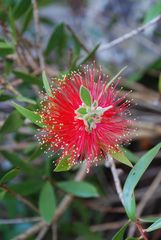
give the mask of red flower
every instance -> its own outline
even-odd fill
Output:
[[[86,73],[78,73],[74,72],[69,78],[65,77],[63,81],[59,81],[58,86],[52,90],[53,97],[47,96],[42,105],[42,110],[40,114],[44,125],[43,133],[41,137],[41,142],[46,143],[50,145],[50,150],[55,152],[60,149],[63,151],[59,161],[66,156],[70,157],[68,162],[72,165],[80,161],[86,160],[89,168],[91,161],[95,162],[105,156],[111,151],[118,151],[119,145],[128,141],[129,129],[129,124],[130,122],[127,118],[129,104],[129,100],[125,100],[125,96],[121,97],[119,96],[119,92],[116,88],[119,81],[114,84],[109,82],[104,76],[101,70],[91,69],[87,68]]]

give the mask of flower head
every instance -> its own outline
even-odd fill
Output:
[[[87,67],[86,71],[83,73],[74,72],[70,77],[65,77],[63,81],[59,81],[56,88],[52,89],[52,96],[47,96],[42,105],[42,109],[40,113],[44,127],[41,139],[41,143],[46,143],[50,146],[50,150],[54,152],[61,149],[62,154],[59,160],[60,162],[63,157],[68,157],[70,165],[72,165],[80,161],[86,160],[89,168],[91,163],[103,158],[112,151],[118,151],[121,144],[128,141],[129,129],[130,120],[127,117],[129,105],[129,101],[125,99],[125,96],[120,97],[119,92],[121,91],[116,89],[119,81],[118,79],[115,84],[109,82],[109,80],[103,74],[101,69],[97,70],[94,68],[91,69]]]

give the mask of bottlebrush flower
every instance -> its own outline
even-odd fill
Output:
[[[59,151],[61,148],[62,154],[59,161],[65,157],[67,157],[71,165],[84,160],[87,160],[87,168],[89,168],[91,162],[97,162],[98,160],[103,158],[112,151],[119,151],[119,146],[129,140],[129,127],[130,121],[127,116],[128,115],[129,101],[125,99],[125,96],[120,97],[118,92],[122,91],[116,89],[120,80],[117,80],[115,84],[110,81],[103,74],[101,68],[97,70],[94,68],[90,69],[88,66],[84,73],[73,72],[70,77],[66,77],[62,80],[58,81],[57,87],[52,89],[52,95],[45,98],[42,104],[42,109],[40,113],[44,127],[40,138],[42,144],[47,143],[50,147],[50,151],[55,152]]]

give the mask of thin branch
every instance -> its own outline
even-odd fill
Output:
[[[7,186],[4,184],[0,184],[0,188],[1,188],[6,192],[13,196],[14,197],[18,200],[20,201],[33,210],[37,213],[39,213],[39,211],[37,207],[31,202],[26,198],[19,194],[15,192]]]
[[[41,37],[41,31],[40,27],[39,14],[37,0],[32,0],[33,9],[34,19],[35,28],[36,40],[38,54],[39,60],[41,70],[42,72],[45,68],[45,66],[43,54],[41,40],[42,42]]]
[[[108,166],[109,166],[111,170],[113,177],[117,193],[119,197],[122,204],[124,205],[123,202],[124,202],[123,200],[123,196],[122,189],[119,177],[118,178],[118,174],[115,164],[114,160],[109,154],[108,157],[106,160],[107,167]]]
[[[52,224],[55,224],[58,220],[63,214],[64,212],[68,207],[72,201],[74,197],[72,195],[68,194],[63,198],[63,199],[56,210],[52,221]],[[35,234],[41,230],[43,228],[50,227],[50,225],[48,225],[43,221],[41,221],[41,222],[35,225],[29,229],[25,232],[21,234],[13,239],[11,240],[24,240]],[[86,166],[83,164],[77,173],[75,177],[75,181],[81,181],[86,175]]]
[[[158,16],[146,24],[142,26],[137,28],[126,34],[108,43],[100,46],[98,49],[100,51],[107,50],[121,43],[130,38],[134,37],[134,36],[139,34],[139,33],[143,32],[150,27],[161,20],[161,15]]]
[[[37,222],[41,220],[41,217],[32,217],[28,218],[23,218],[9,219],[0,219],[0,225],[4,225],[15,224],[22,224],[26,223]]]

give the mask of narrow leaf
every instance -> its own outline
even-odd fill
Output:
[[[54,215],[54,214],[56,207],[56,201],[55,196],[52,185],[48,182],[46,183],[45,183],[41,191],[39,199],[39,208],[41,215],[45,221],[49,224],[50,224]]]
[[[13,105],[17,110],[19,112],[26,118],[27,118],[32,122],[40,127],[43,127],[43,124],[42,124],[40,115],[25,108],[13,102]]]
[[[69,163],[69,156],[66,156],[62,159],[61,160],[58,164],[54,170],[54,172],[58,172],[67,171],[71,169],[71,165]]]
[[[128,226],[128,223],[126,223],[114,236],[112,239],[113,240],[124,240],[124,235],[126,230]]]
[[[66,192],[67,192],[75,196],[86,198],[91,197],[98,197],[99,195],[97,189],[91,184],[87,182],[83,181],[77,182],[78,181],[74,181],[70,180],[72,181],[66,181],[60,182],[58,183],[58,187],[65,191]]]
[[[45,71],[43,71],[42,76],[44,87],[46,91],[47,94],[52,97],[51,89],[46,75]]]
[[[120,75],[127,67],[128,66],[126,66],[122,68],[108,83],[107,82],[106,89],[117,79]]]
[[[2,134],[5,134],[13,132],[16,132],[22,124],[24,120],[23,119],[20,113],[19,114],[16,110],[12,112],[8,117],[2,126],[0,130],[1,135]]]
[[[56,27],[51,35],[47,44],[46,50],[45,51],[45,55],[47,56],[55,49],[59,55],[60,56],[62,56],[64,50],[67,42],[67,36],[64,25],[62,22],[61,24],[60,24]]]
[[[161,218],[159,219],[152,224],[151,226],[146,229],[146,232],[150,232],[158,229],[161,228]]]
[[[160,73],[159,77],[158,88],[161,95],[161,75]]]
[[[90,107],[92,103],[92,99],[89,91],[86,87],[82,86],[81,85],[80,92],[80,97],[83,103],[88,106]]]
[[[140,179],[150,164],[157,154],[159,150],[161,147],[161,143],[160,143],[157,145],[149,151],[143,156],[141,158],[136,164],[130,172],[128,176],[124,185],[123,191],[124,203],[125,208],[128,215],[131,219],[135,219],[134,206],[134,198],[133,196],[134,190]]]
[[[0,179],[0,183],[5,183],[11,180],[16,177],[19,173],[19,169],[18,168],[14,168],[16,169],[13,169],[8,172]]]
[[[22,0],[18,2],[14,8],[13,11],[14,18],[17,19],[24,15],[30,6],[31,4],[31,0],[24,0],[26,1]]]
[[[144,23],[148,23],[150,21],[154,18],[160,15],[161,13],[161,4],[160,0],[158,1],[150,7],[148,11],[147,11],[145,16]]]
[[[97,44],[90,53],[86,56],[84,60],[81,60],[83,61],[79,64],[81,65],[85,64],[87,61],[88,63],[88,61],[93,59],[98,48],[99,48],[100,44]]]
[[[126,165],[130,167],[133,167],[132,163],[131,163],[127,157],[125,156],[124,152],[120,150],[121,151],[115,152],[110,152],[110,155],[115,159]]]
[[[30,84],[39,85],[37,86],[42,87],[42,83],[40,79],[40,78],[37,77],[25,72],[17,71],[19,70],[14,70],[13,72],[16,77],[22,79],[25,83]]]
[[[144,218],[140,218],[138,219],[142,222],[150,223],[153,223],[161,218],[159,217],[145,217]]]

